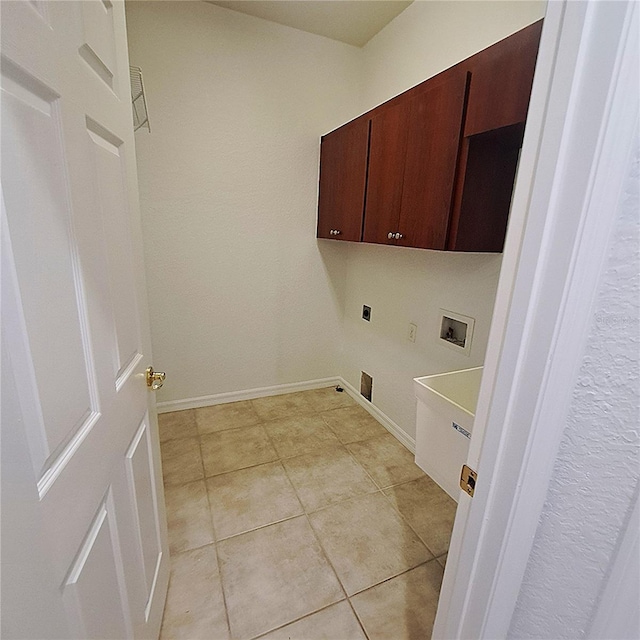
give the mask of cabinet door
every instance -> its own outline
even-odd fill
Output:
[[[462,125],[468,74],[462,69],[456,68],[439,75],[426,83],[426,90],[412,99],[407,124],[408,134],[400,213],[399,231],[401,236],[397,243],[404,246],[443,250],[445,246],[450,215]]]
[[[363,211],[366,184],[369,124],[368,119],[359,118],[322,137],[321,145],[319,197],[317,237],[353,241],[361,241]]]
[[[471,81],[465,129],[465,137],[504,127],[525,122],[527,113],[542,27],[542,19],[477,54],[470,59]]]
[[[387,238],[389,234],[398,232],[398,228],[407,142],[407,122],[409,110],[409,100],[401,100],[390,105],[379,108],[372,114],[369,159],[369,169],[363,240],[371,243],[396,244],[396,240]]]

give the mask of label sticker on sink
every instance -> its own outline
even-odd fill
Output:
[[[469,439],[470,439],[471,435],[470,432],[469,432],[455,422],[452,422],[452,427],[464,436]]]

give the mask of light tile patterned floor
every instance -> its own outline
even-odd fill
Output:
[[[161,634],[162,639],[250,640],[256,638],[275,640],[424,640],[430,637],[456,505],[413,461],[413,455],[345,393],[329,388],[159,415],[171,558],[171,578]]]

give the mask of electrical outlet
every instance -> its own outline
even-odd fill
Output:
[[[415,342],[416,340],[417,329],[417,325],[413,323],[410,323],[407,337],[410,342]]]

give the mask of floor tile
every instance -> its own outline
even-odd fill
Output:
[[[300,415],[307,415],[315,412],[314,408],[305,396],[305,392],[294,393],[274,396],[269,396],[251,400],[252,405],[262,420],[266,421],[282,419]]]
[[[278,456],[269,439],[263,425],[254,426],[217,432],[201,436],[201,446],[205,472],[207,477],[269,462],[276,460]]]
[[[265,423],[265,427],[280,457],[290,457],[314,451],[327,446],[339,445],[338,439],[318,415],[308,415],[282,419]]]
[[[443,570],[446,566],[446,563],[448,555],[448,553],[445,554],[437,558],[438,563],[443,567]]]
[[[173,554],[205,545],[214,541],[211,517],[204,479],[186,484],[166,487],[165,493],[170,551]]]
[[[261,640],[367,640],[356,617],[347,601],[343,601],[265,635],[260,637]]]
[[[394,505],[402,514],[434,555],[439,556],[446,552],[448,548],[457,508],[455,501],[428,476],[424,476],[416,480],[387,489],[384,492]]]
[[[343,444],[355,442],[383,435],[388,433],[386,429],[362,407],[358,405],[341,408],[328,411],[322,413],[322,417],[326,423],[332,430]]]
[[[363,469],[341,445],[328,448],[326,450],[286,459],[283,463],[306,511],[310,512],[358,495],[374,492],[378,489]]]
[[[195,418],[199,434],[205,434],[228,429],[250,426],[257,424],[261,421],[250,400],[223,404],[199,408],[195,410]]]
[[[166,441],[161,446],[163,478],[166,485],[182,484],[203,478],[204,474],[199,443],[199,439],[194,437]]]
[[[344,598],[344,594],[305,517],[299,517],[218,542],[218,549],[223,584],[233,638],[250,638],[276,628],[338,601]]]
[[[349,444],[348,448],[371,476],[375,483],[381,488],[385,488],[389,486],[418,478],[425,475],[415,463],[413,454],[409,451],[393,436],[389,433],[366,441]]]
[[[433,557],[415,534],[379,492],[344,502],[311,514],[309,520],[349,596],[429,560]]]
[[[437,562],[432,561],[352,597],[351,601],[357,614],[361,621],[370,640],[424,640],[431,637],[436,612],[443,572],[442,568]]]
[[[160,637],[161,640],[225,640],[230,638],[214,545],[204,547],[172,556],[171,561],[171,576]]]
[[[356,406],[356,402],[349,395],[346,391],[340,392],[336,391],[336,385],[332,386],[305,392],[305,397],[317,412],[326,411],[338,408],[345,407]]]
[[[304,513],[303,509],[289,480],[280,462],[275,462],[215,476],[206,480],[213,517],[215,533],[218,540]]]
[[[158,416],[159,433],[161,442],[178,438],[189,437],[194,437],[198,435],[195,419],[195,414],[194,410],[186,410],[160,414]]]

